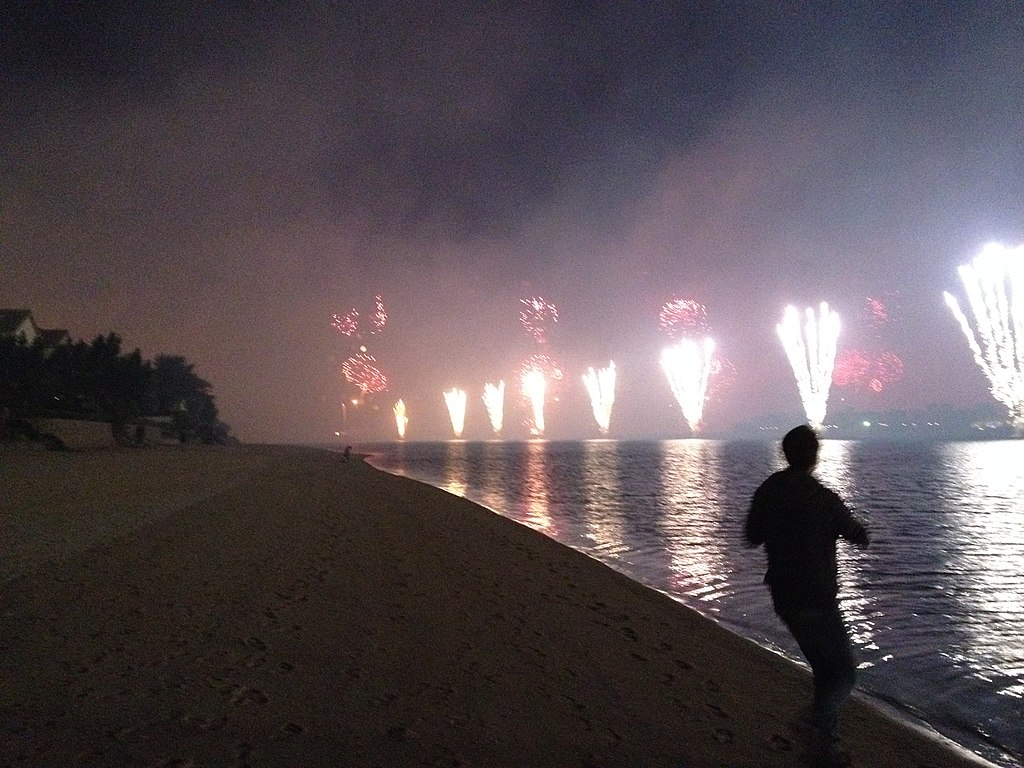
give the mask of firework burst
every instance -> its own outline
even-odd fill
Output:
[[[535,342],[542,344],[548,342],[548,336],[551,326],[558,322],[558,314],[556,306],[538,295],[527,299],[520,299],[521,307],[519,317],[520,323]]]
[[[343,335],[348,336],[354,336],[358,330],[358,321],[359,317],[357,309],[353,309],[345,315],[337,314],[332,315],[332,326]]]
[[[522,373],[520,379],[523,392],[532,407],[533,421],[531,428],[531,433],[537,436],[542,436],[545,430],[544,407],[547,388],[547,379],[542,369],[534,368]]]
[[[835,386],[869,390],[876,393],[880,392],[890,385],[901,379],[904,371],[903,360],[893,352],[870,353],[859,349],[848,349],[838,354],[835,361],[833,376]]]
[[[372,356],[362,351],[344,360],[342,367],[342,372],[346,380],[357,387],[363,396],[387,391],[388,385],[387,377],[377,367],[377,360]]]
[[[374,295],[374,310],[371,316],[369,328],[365,328],[360,322],[360,312],[355,308],[344,314],[333,314],[331,326],[343,335],[349,337],[361,338],[364,334],[369,335],[374,335],[383,331],[388,319],[381,295]]]
[[[610,361],[608,366],[595,370],[592,366],[582,378],[590,399],[594,417],[602,434],[606,436],[609,430],[611,414],[615,399],[616,368],[614,362]]]
[[[674,297],[662,306],[659,316],[659,328],[671,339],[683,337],[702,337],[708,335],[709,331],[706,306],[693,300]]]
[[[715,345],[711,338],[707,337],[702,342],[685,338],[662,351],[661,364],[676,400],[691,431],[697,432],[703,418],[703,411],[707,398],[708,384],[712,366],[712,361]]]
[[[483,399],[490,423],[493,431],[496,435],[501,433],[503,426],[503,411],[504,401],[505,383],[502,379],[497,385],[490,383],[485,384],[484,388]]]
[[[799,311],[793,306],[786,307],[782,321],[776,328],[797,382],[799,394],[808,420],[814,429],[820,429],[824,422],[836,355],[836,349],[840,327],[838,314],[831,310],[826,302],[821,302],[818,317],[812,308],[807,308],[805,322],[802,328]]]
[[[958,271],[966,292],[975,323],[973,328],[955,296],[946,292],[943,297],[963,331],[976,363],[988,379],[993,397],[1007,408],[1010,422],[1019,433],[1024,431],[1024,244],[1013,249],[992,242],[969,264],[960,266]]]
[[[375,305],[374,312],[372,319],[372,329],[369,333],[380,333],[384,328],[387,322],[388,318],[382,299],[381,295],[376,295],[374,301]]]
[[[542,354],[536,354],[528,356],[520,365],[519,370],[520,376],[535,370],[541,371],[549,383],[562,381],[564,376],[559,363],[550,356]]]
[[[406,406],[403,400],[399,399],[395,404],[393,408],[398,435],[401,440],[405,438],[408,421]]]
[[[456,438],[461,438],[464,428],[467,403],[467,393],[463,390],[454,388],[443,393],[449,414],[453,432]]]

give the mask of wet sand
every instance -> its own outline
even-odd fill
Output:
[[[0,766],[789,766],[806,764],[806,732],[793,725],[810,694],[809,673],[620,574],[539,534],[457,497],[334,454],[306,449],[251,446],[227,449],[149,449],[57,454],[0,449]],[[843,712],[844,745],[856,767],[987,765],[947,742],[855,698]]]

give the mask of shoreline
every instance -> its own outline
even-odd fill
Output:
[[[463,498],[325,450],[263,446],[65,455],[63,487],[45,482],[54,464],[3,459],[0,489],[30,488],[30,502],[3,512],[2,557],[18,551],[23,570],[0,585],[4,632],[0,636],[0,760],[16,765],[114,765],[179,760],[181,765],[608,765],[777,766],[801,764],[803,735],[790,724],[809,696],[809,672],[579,552]],[[856,766],[983,766],[992,764],[856,696],[843,711],[844,743]],[[52,527],[67,534],[60,550],[19,548],[18,531],[36,530],[62,490],[66,498],[63,514],[87,508],[90,524]]]
[[[401,447],[363,446],[376,466],[463,496],[525,526],[531,527],[708,617],[726,629],[804,668],[808,668],[794,641],[770,608],[770,598],[761,583],[764,564],[743,559],[747,549],[737,545],[736,514],[723,521],[713,514],[704,519],[703,491],[668,509],[660,499],[649,503],[656,510],[647,515],[646,493],[660,493],[656,481],[629,483],[629,499],[644,498],[643,504],[625,502],[619,494],[590,494],[586,485],[603,486],[601,476],[582,475],[592,451],[570,454],[542,449],[540,454],[553,460],[546,470],[550,486],[531,485],[498,468],[520,466],[525,449],[491,451],[490,446],[451,449],[442,445],[410,452]],[[936,735],[962,750],[999,765],[1021,766],[1024,753],[1019,750],[1012,696],[999,696],[978,679],[1003,688],[1002,677],[984,677],[985,665],[968,654],[970,675],[941,667],[921,668],[921,660],[941,666],[941,650],[958,646],[942,633],[976,617],[965,604],[961,613],[941,614],[935,637],[921,630],[938,612],[918,618],[915,607],[901,590],[891,590],[901,611],[874,614],[878,624],[892,635],[873,643],[873,619],[857,607],[863,596],[854,588],[845,595],[848,624],[866,648],[861,649],[857,692],[894,716]],[[718,505],[733,510],[750,499],[741,492],[717,498]],[[703,525],[716,532],[715,542],[734,542],[707,548],[705,537],[690,533]],[[655,459],[630,447],[615,458],[623,464],[644,455],[646,467]],[[855,587],[862,571],[855,568],[844,574],[845,587]],[[893,615],[913,624],[909,638],[917,643],[909,649],[902,643],[908,626]],[[901,664],[922,669],[926,677],[897,672]],[[705,572],[702,557],[714,557],[718,567]],[[1012,681],[1012,663],[1003,664],[1000,671]],[[628,484],[620,477],[608,481],[615,490]],[[1011,643],[998,658],[1004,663],[1015,646]],[[600,467],[609,465],[608,454],[602,451]],[[882,542],[894,534],[891,530],[878,534]],[[867,569],[882,567],[886,564],[873,561]],[[862,598],[873,604],[874,592]],[[697,485],[714,494],[714,486]],[[951,693],[963,685],[966,694]],[[685,493],[673,485],[672,494]]]

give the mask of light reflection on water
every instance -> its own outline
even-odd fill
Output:
[[[1024,441],[941,444],[895,444],[825,440],[816,475],[841,494],[870,527],[874,541],[867,551],[840,546],[841,596],[860,661],[860,687],[919,713],[946,734],[995,761],[1008,761],[999,749],[1024,754],[1024,541]],[[400,444],[373,447],[375,464],[468,497],[598,559],[645,584],[665,592],[747,636],[798,659],[800,653],[772,613],[763,583],[764,554],[742,546],[742,526],[750,497],[760,481],[783,464],[776,444],[695,440],[627,442],[606,441]]]

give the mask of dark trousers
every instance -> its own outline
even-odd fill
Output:
[[[785,609],[778,614],[792,634],[811,667],[814,678],[813,710],[816,726],[825,736],[833,740],[838,738],[838,710],[855,686],[856,668],[845,623],[837,605],[829,607],[817,608]]]

